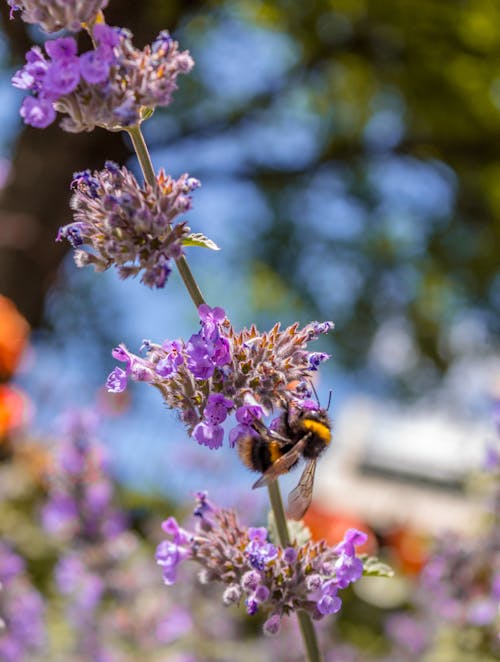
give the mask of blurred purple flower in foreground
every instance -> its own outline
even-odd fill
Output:
[[[50,477],[48,500],[42,511],[42,523],[47,531],[65,541],[79,539],[90,543],[105,540],[111,540],[122,532],[125,527],[124,515],[113,505],[113,489],[105,470],[105,459],[103,449],[93,439],[92,419],[84,412],[75,412],[66,419],[65,434],[56,451],[54,465]]]
[[[46,637],[44,619],[44,609],[41,596],[31,585],[25,573],[24,561],[5,544],[0,542],[0,659],[4,662],[21,662],[30,658],[41,650],[45,643]]]

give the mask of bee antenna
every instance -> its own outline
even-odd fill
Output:
[[[320,405],[320,403],[318,394],[314,385],[312,381],[311,380],[310,384],[316,398],[318,405],[319,407]]]
[[[331,390],[330,388],[328,401],[326,409],[328,411],[330,407],[332,396],[332,389]]]

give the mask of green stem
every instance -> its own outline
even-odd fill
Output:
[[[277,479],[268,485],[268,492],[273,512],[280,545],[284,548],[289,547],[291,544],[287,523],[279,486]]]
[[[139,125],[127,129],[143,173],[146,182],[153,187],[156,181],[156,177],[148,149]],[[181,256],[176,261],[176,265],[183,281],[196,308],[205,303],[205,301],[200,289],[191,271],[185,256]]]
[[[153,186],[157,180],[148,149],[139,125],[126,129],[130,137],[146,182]],[[284,548],[289,547],[291,543],[283,504],[277,479],[268,486],[269,496],[276,524],[280,545]],[[313,624],[307,612],[299,611],[297,615],[305,647],[308,662],[321,662],[321,657]],[[177,267],[192,300],[196,307],[206,302],[192,274],[186,259],[183,256],[176,260]]]
[[[155,185],[156,177],[149,152],[140,127],[139,125],[126,129],[130,137],[144,176],[146,182],[153,186]]]
[[[291,542],[286,517],[279,486],[277,479],[268,485],[268,492],[273,512],[280,545],[284,548],[289,547]],[[305,647],[308,662],[321,662],[321,656],[315,631],[310,615],[303,611],[298,611],[297,614],[298,621]]]
[[[309,614],[303,611],[298,611],[297,616],[302,636],[306,650],[306,653],[308,662],[321,662],[322,659],[317,640],[316,632]]]

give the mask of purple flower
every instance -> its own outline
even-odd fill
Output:
[[[164,581],[166,585],[171,585],[175,583],[177,575],[177,567],[181,562],[190,556],[190,551],[182,547],[171,541],[164,540],[160,542],[157,547],[155,557],[157,564],[162,567]]]
[[[228,412],[234,405],[231,399],[225,398],[222,394],[216,393],[209,395],[203,414],[205,421],[211,425],[217,425],[223,422],[227,418]]]
[[[257,601],[253,598],[247,598],[245,601],[245,605],[247,609],[247,613],[252,616],[256,614],[259,606]]]
[[[215,341],[211,353],[211,357],[215,367],[222,367],[230,363],[231,363],[231,347],[230,343],[228,339],[223,337],[218,337]]]
[[[63,239],[67,239],[74,248],[75,248],[83,244],[82,232],[85,231],[86,227],[84,223],[80,222],[81,223],[74,223],[60,228],[56,237],[56,241],[59,242],[63,240]]]
[[[122,373],[125,371],[117,372],[117,368],[108,376],[107,383],[108,390],[114,392],[119,392],[124,389],[123,384],[126,386],[125,376],[129,377],[135,381],[144,381],[148,382],[154,380],[154,371],[149,363],[129,352],[123,344],[121,344],[112,350],[112,356],[117,359],[126,363],[125,375]]]
[[[223,435],[221,425],[234,410],[237,423],[229,432],[229,443],[232,448],[242,436],[258,435],[257,424],[264,414],[287,403],[289,408],[318,410],[317,403],[304,400],[286,386],[293,381],[302,382],[311,375],[306,348],[307,340],[315,337],[310,324],[300,330],[297,323],[282,331],[276,326],[268,332],[260,334],[254,326],[236,334],[221,308],[200,307],[203,327],[208,327],[191,336],[188,341],[165,341],[160,345],[150,341],[142,346],[147,355],[143,359],[123,349],[113,352],[116,359],[127,362],[126,372],[129,378],[147,380],[159,389],[169,407],[177,409],[190,434],[201,444],[213,448],[221,447]],[[107,388],[121,390],[125,384],[125,375],[121,372],[110,375]],[[282,413],[270,428],[283,432],[284,418]],[[138,369],[144,374],[135,374]]]
[[[219,508],[207,502],[206,493],[198,494],[198,510],[208,509],[200,514],[191,538],[184,537],[180,553],[177,541],[165,541],[157,556],[167,568],[167,582],[175,582],[175,571],[181,561],[187,558],[201,566],[200,579],[203,583],[220,582],[226,585],[222,595],[223,604],[229,605],[240,601],[243,597],[248,614],[253,615],[262,609],[268,617],[263,630],[268,634],[275,634],[279,629],[282,616],[302,609],[316,619],[338,612],[343,602],[337,594],[342,582],[338,581],[335,564],[340,555],[334,547],[329,547],[325,541],[311,542],[284,548],[268,543],[268,530],[263,527],[242,528],[233,511]],[[174,538],[178,526],[175,520],[168,527],[168,534]],[[358,536],[348,534],[349,540],[358,542]]]
[[[261,419],[263,415],[262,408],[258,405],[244,405],[238,408],[235,415],[237,422],[245,426],[249,426],[253,424],[256,419]]]
[[[45,49],[46,51],[53,61],[63,60],[77,56],[77,44],[75,39],[71,37],[67,37],[48,41],[45,44]]]
[[[248,527],[248,535],[251,541],[258,543],[263,544],[267,542],[268,534],[268,530],[264,527]]]
[[[354,556],[342,553],[335,564],[335,571],[338,583],[340,588],[344,588],[361,577],[363,573],[363,565],[360,559]]]
[[[98,46],[95,50],[86,52],[80,56],[80,69],[82,77],[90,84],[103,82],[108,78],[110,69],[114,59],[112,50],[104,46]]]
[[[0,659],[6,662],[22,662],[20,660],[37,659],[45,642],[44,608],[42,598],[32,586],[28,577],[24,572],[24,562],[18,555],[13,553],[7,545],[0,543],[0,579],[2,583],[0,587],[1,618],[0,639]]]
[[[15,75],[15,84],[57,102],[58,111],[66,115],[61,122],[62,129],[72,132],[90,131],[99,125],[112,131],[139,124],[143,117],[144,109],[170,105],[178,74],[188,73],[194,63],[187,52],[179,52],[177,42],[170,40],[167,48],[166,41],[163,37],[153,50],[149,45],[142,51],[133,47],[130,31],[97,23],[92,29],[97,48],[77,57],[76,41],[71,36],[47,42],[46,49],[51,58],[48,70],[41,84],[36,84],[27,67]],[[56,24],[76,30],[80,28],[79,17],[83,14],[89,14],[90,26],[100,3],[96,0],[84,12],[69,8],[70,3],[49,3],[51,7],[58,6],[58,12],[70,12],[72,16],[60,16],[54,21],[48,20],[52,28]],[[23,0],[23,17],[41,18],[52,10],[45,3],[29,13],[24,6],[38,0]],[[180,212],[189,208],[189,198],[183,190],[179,197]],[[179,255],[180,247],[175,244],[171,249]],[[90,0],[81,0],[78,5],[88,5]]]
[[[100,10],[108,5],[108,0],[79,0],[51,2],[44,0],[7,0],[11,8],[11,19],[14,11],[22,11],[21,19],[27,23],[38,24],[45,31],[50,33],[65,29],[75,32],[81,29],[83,23],[92,24]]]
[[[56,100],[60,97],[68,94],[75,90],[80,80],[80,62],[78,57],[67,57],[67,58],[55,60],[48,67],[43,83],[43,95],[52,100]]]
[[[189,534],[180,527],[174,517],[170,517],[162,523],[161,527],[163,531],[172,537],[175,543],[181,545],[187,543],[190,537]]]
[[[25,563],[23,559],[12,551],[5,543],[0,542],[0,556],[1,560],[0,567],[0,582],[4,583],[8,583],[15,577],[21,574],[25,568]]]
[[[40,92],[47,69],[49,65],[46,59],[45,59],[39,46],[34,46],[26,54],[26,60],[27,64],[12,77],[12,82],[15,87],[22,89],[30,90],[34,92]]]
[[[329,359],[330,355],[323,352],[315,352],[309,354],[309,366],[312,371],[316,371],[321,363]]]
[[[176,219],[184,208],[180,201],[186,199],[185,191],[188,175],[184,174],[176,181],[160,171],[153,185],[139,183],[131,172],[108,161],[102,171],[91,172],[87,170],[75,174],[71,186],[73,193],[71,205],[74,211],[74,221],[61,229],[57,238],[69,235],[69,229],[78,227],[80,234],[79,246],[85,246],[86,250],[75,251],[75,260],[81,266],[92,264],[97,271],[104,271],[112,266],[116,267],[122,279],[141,274],[141,281],[149,287],[163,288],[171,271],[171,262],[183,254],[183,243],[190,232],[185,222]]]
[[[318,611],[323,615],[332,614],[337,613],[341,608],[342,604],[342,600],[337,596],[323,595],[317,604]]]
[[[122,392],[126,389],[128,381],[128,376],[126,371],[119,367],[116,367],[109,375],[106,381],[106,389],[110,392],[114,393],[118,393]]]
[[[207,304],[203,304],[198,307],[198,311],[202,324],[202,337],[206,340],[216,340],[218,336],[219,326],[225,319],[225,312],[221,307],[210,308]]]
[[[478,627],[484,627],[493,624],[497,616],[498,610],[498,604],[497,602],[487,598],[478,598],[480,599],[473,600],[469,606],[467,612],[467,622]]]
[[[26,97],[23,101],[21,106],[20,113],[21,117],[24,119],[25,123],[36,128],[45,128],[51,124],[56,118],[56,113],[50,101],[44,98]]]
[[[193,628],[193,619],[189,611],[178,607],[174,607],[167,617],[160,622],[156,629],[156,635],[159,641],[163,644],[171,643],[181,637],[190,633]]]
[[[261,574],[253,570],[251,570],[245,573],[244,573],[241,579],[241,585],[243,589],[250,592],[254,592],[259,584],[261,580]]]
[[[93,31],[94,37],[99,44],[100,45],[107,48],[112,49],[120,44],[120,29],[111,27],[103,23],[99,23],[94,26]]]
[[[386,619],[385,626],[387,634],[395,643],[416,656],[421,656],[429,643],[429,634],[428,629],[423,622],[419,621],[418,618],[408,613],[401,612],[392,614]]]
[[[249,531],[250,543],[245,547],[245,552],[251,566],[257,570],[264,570],[267,564],[277,557],[277,548],[272,544],[266,542],[267,536],[267,530],[262,528],[256,529],[250,528]]]
[[[321,323],[317,322],[311,323],[313,327],[313,332],[317,335],[322,334],[326,334],[333,330],[335,325],[333,321],[326,321]]]
[[[43,526],[48,532],[58,534],[65,531],[69,525],[72,529],[75,521],[78,516],[78,508],[76,503],[70,495],[62,493],[52,495],[51,499],[42,510],[42,520]]]
[[[336,550],[345,554],[351,556],[355,555],[355,546],[359,546],[363,544],[367,541],[368,537],[366,533],[353,528],[346,530],[343,541],[337,545]]]
[[[188,368],[196,379],[205,380],[211,377],[215,369],[215,366],[212,359],[205,339],[199,334],[193,334],[186,345],[186,351],[188,359]]]
[[[216,449],[222,447],[224,430],[220,425],[212,425],[202,421],[196,425],[193,431],[192,436],[197,440],[200,445],[204,445],[211,449]]]
[[[279,614],[274,614],[266,620],[263,626],[263,630],[265,635],[272,636],[276,635],[279,633],[281,625],[281,618]]]

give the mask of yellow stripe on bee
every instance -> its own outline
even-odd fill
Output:
[[[276,441],[271,441],[269,444],[270,461],[273,463],[277,461],[281,456],[280,449],[280,444]]]
[[[331,437],[331,433],[330,428],[326,425],[320,422],[311,419],[307,419],[303,421],[303,426],[309,431],[315,434],[326,444],[330,443]]]

